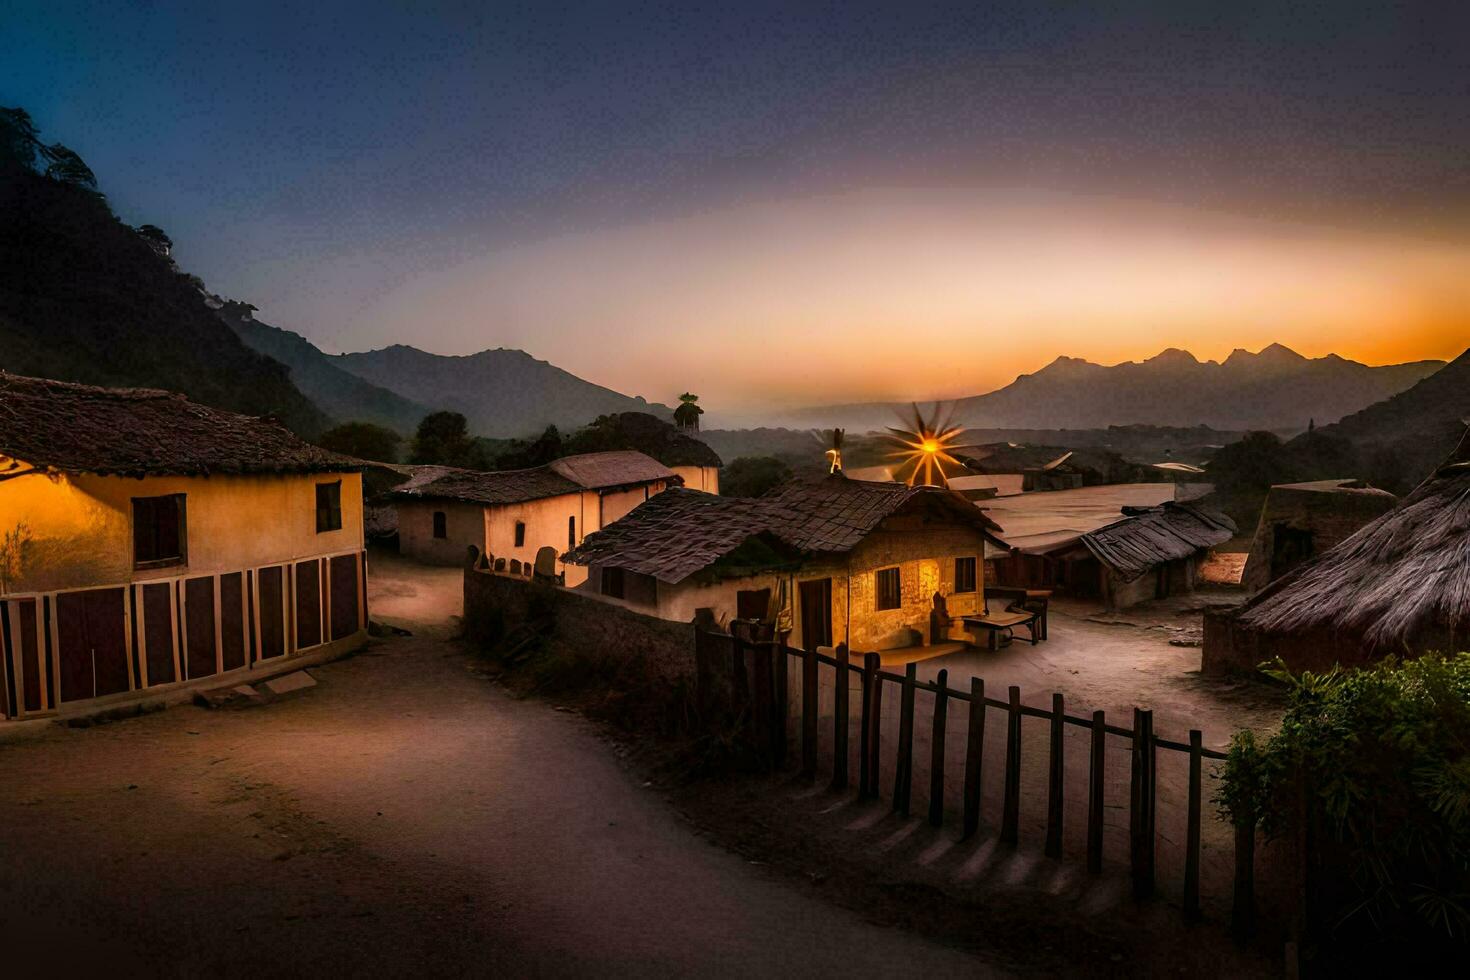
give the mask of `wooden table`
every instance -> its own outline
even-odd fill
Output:
[[[983,629],[988,632],[987,649],[995,651],[1012,640],[1014,627],[1026,625],[1030,634],[1030,642],[1034,646],[1039,640],[1037,623],[1041,615],[1033,610],[1017,610],[991,613],[986,615],[970,615],[961,617],[967,629]]]

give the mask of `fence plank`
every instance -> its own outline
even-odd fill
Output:
[[[731,633],[731,647],[733,654],[731,666],[732,694],[732,712],[739,719],[749,701],[749,689],[745,655],[745,644],[740,630],[732,624]]]
[[[1059,692],[1053,694],[1052,715],[1050,725],[1050,738],[1047,833],[1045,847],[1046,856],[1056,858],[1062,857],[1063,798],[1064,786],[1063,782],[1064,696]]]
[[[978,831],[980,813],[986,703],[984,693],[984,680],[978,677],[972,677],[966,748],[965,776],[963,794],[963,812],[962,835],[966,840]]]
[[[815,778],[817,762],[818,720],[818,664],[815,650],[804,651],[801,659],[802,677],[802,714],[801,733],[802,775],[809,780]]]
[[[893,796],[893,810],[904,816],[909,816],[912,784],[913,756],[913,730],[917,663],[911,662],[905,666],[905,674],[901,689],[900,719],[895,772],[895,784]]]
[[[947,731],[947,705],[949,694],[946,669],[940,669],[937,678],[938,691],[936,695],[931,740],[931,772],[929,802],[929,824],[939,828],[943,823],[945,742]]]
[[[865,653],[862,677],[862,713],[860,733],[860,798],[876,797],[876,778],[877,726],[875,714],[879,706],[881,683],[878,677],[879,656],[875,653]]]
[[[1132,878],[1134,898],[1143,899],[1151,896],[1154,886],[1153,866],[1154,862],[1154,749],[1151,711],[1135,709],[1135,720],[1132,753],[1132,795],[1130,810]]]
[[[850,657],[847,645],[843,642],[835,650],[837,663],[834,693],[834,754],[832,788],[840,791],[846,788],[848,780],[850,673]]]
[[[1184,892],[1184,913],[1187,920],[1194,921],[1200,918],[1199,892],[1202,791],[1202,731],[1190,730],[1188,818],[1186,844]]]
[[[788,745],[787,719],[789,711],[789,678],[787,648],[778,635],[761,654],[771,663],[773,694],[769,702],[769,718],[773,767],[779,770],[785,767]]]
[[[772,685],[770,647],[765,643],[756,642],[749,645],[753,657],[752,682],[753,693],[752,712],[754,743],[763,761],[768,765],[773,763],[773,733],[771,729],[772,707]]]
[[[1099,874],[1102,869],[1105,770],[1106,723],[1104,710],[1093,711],[1091,735],[1091,755],[1088,820],[1087,868],[1090,873]]]
[[[1018,686],[1009,686],[1006,766],[1001,834],[1000,839],[1002,843],[1014,845],[1018,843],[1021,763],[1021,719],[1020,690]]]

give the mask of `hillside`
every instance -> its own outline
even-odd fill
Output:
[[[339,366],[334,360],[298,334],[255,319],[250,305],[227,301],[217,314],[248,347],[285,365],[294,384],[321,409],[338,420],[371,422],[410,436],[422,418],[432,410],[363,379]]]
[[[1440,370],[1402,392],[1348,416],[1331,425],[1319,428],[1316,433],[1347,442],[1357,451],[1364,476],[1380,486],[1401,493],[1409,491],[1455,450],[1470,418],[1470,350],[1466,351]],[[1308,441],[1304,435],[1287,445],[1301,450]]]
[[[14,373],[111,386],[147,386],[179,391],[204,404],[254,415],[274,414],[303,436],[316,435],[329,421],[292,383],[284,366],[246,347],[206,306],[198,285],[114,216],[101,196],[14,166],[0,167],[0,350],[0,368]]]
[[[538,433],[550,424],[564,429],[577,428],[600,416],[623,412],[647,412],[665,420],[672,419],[672,409],[596,385],[519,350],[496,349],[465,356],[434,355],[403,344],[384,349],[329,357],[331,364],[409,400],[465,414],[472,434],[495,437],[521,437]]]
[[[1444,362],[1428,361],[1373,367],[1332,355],[1311,360],[1276,343],[1255,354],[1237,349],[1224,362],[1200,361],[1186,351],[1170,349],[1144,361],[1105,366],[1075,358],[1060,357],[1035,374],[1023,375],[998,391],[957,400],[955,418],[968,426],[986,428],[1092,428],[1115,425],[1204,426],[1228,430],[1302,430],[1313,420],[1319,425],[1336,420],[1403,391],[1442,367]],[[889,425],[900,405],[868,404],[809,409],[798,413],[802,425],[845,425],[857,430]]]

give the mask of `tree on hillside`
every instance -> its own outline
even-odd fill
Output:
[[[46,144],[40,140],[38,129],[26,110],[16,107],[0,107],[0,163],[10,166],[18,166],[28,171],[35,172],[38,160],[45,163],[44,177],[94,193],[98,192],[96,176],[76,152],[60,143]]]
[[[360,459],[388,463],[396,462],[402,440],[399,435],[386,427],[364,422],[349,422],[337,426],[323,433],[317,443],[323,448]]]
[[[143,238],[155,252],[166,257],[170,255],[173,243],[170,237],[158,226],[151,224],[144,224],[135,229],[139,236]]]
[[[676,425],[682,429],[698,431],[699,427],[699,418],[703,413],[703,409],[697,405],[698,395],[686,392],[680,396],[680,405],[675,409],[673,414]]]
[[[792,477],[792,470],[787,464],[778,458],[766,456],[762,457],[739,457],[723,468],[720,479],[720,491],[723,496],[736,497],[758,497]]]
[[[512,440],[510,447],[494,460],[494,467],[498,470],[506,470],[527,468],[546,464],[564,455],[565,445],[562,437],[556,426],[550,424],[539,436],[531,440]]]
[[[468,435],[465,415],[456,412],[440,411],[426,416],[420,423],[414,438],[409,462],[419,464],[439,464],[479,470],[487,469],[488,463],[480,449]]]
[[[93,192],[97,191],[97,182],[95,174],[76,152],[59,143],[54,143],[42,150],[42,155],[49,161],[44,175],[49,178]]]

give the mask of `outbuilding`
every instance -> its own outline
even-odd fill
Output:
[[[365,642],[366,614],[361,488],[357,462],[307,444],[276,422],[209,408],[163,390],[102,388],[0,373],[0,714],[9,719],[64,715],[186,687],[222,684],[231,676],[247,680],[291,668],[296,657],[330,657]]]
[[[1258,591],[1316,555],[1329,550],[1367,524],[1393,509],[1398,500],[1395,495],[1353,479],[1333,479],[1272,486],[1267,493],[1242,576],[1242,586],[1251,591]]]

